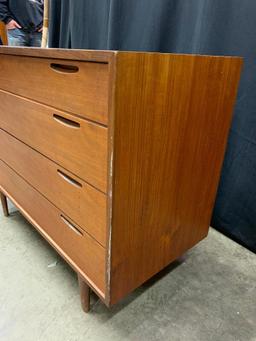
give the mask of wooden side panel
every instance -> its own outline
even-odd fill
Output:
[[[111,265],[111,285],[110,303],[114,304],[125,295],[140,285],[207,235],[227,139],[240,73],[241,59],[237,58],[180,55],[136,54],[118,53],[117,60],[116,93],[114,127],[113,198]]]

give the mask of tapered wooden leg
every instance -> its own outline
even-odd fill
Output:
[[[88,313],[90,309],[90,288],[78,274],[78,279],[80,291],[81,304],[82,308],[85,313]]]
[[[7,216],[5,217],[9,216],[9,212],[8,208],[7,199],[5,195],[1,192],[0,193],[1,203],[2,205],[4,216]]]

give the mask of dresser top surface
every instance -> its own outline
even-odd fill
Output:
[[[98,62],[107,63],[118,54],[144,54],[171,55],[175,56],[180,55],[184,55],[196,57],[215,58],[227,58],[242,59],[241,57],[231,56],[214,56],[210,55],[190,54],[163,53],[156,52],[128,51],[101,50],[70,49],[49,48],[45,49],[41,48],[21,47],[18,47],[0,46],[0,54],[22,56],[36,57],[45,58],[64,59],[86,61]]]
[[[48,48],[46,49],[42,48],[20,47],[16,47],[0,46],[0,54],[12,55],[23,56],[35,57],[46,58],[65,59],[87,61],[93,61],[105,63],[108,63],[112,57],[116,54],[116,51],[87,50],[71,49],[64,49]]]

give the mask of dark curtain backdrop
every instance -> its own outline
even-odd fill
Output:
[[[139,50],[152,51],[244,56],[245,62],[235,112],[216,202],[212,221],[212,225],[254,251],[256,251],[256,57],[256,1],[250,0],[125,0],[52,0],[51,7],[50,47],[93,49]]]

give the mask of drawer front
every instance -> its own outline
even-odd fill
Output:
[[[96,239],[100,243],[105,247],[106,241],[106,195],[98,191],[42,155],[10,135],[0,129],[0,159],[6,163],[28,182],[68,216],[84,230]]]
[[[15,95],[0,91],[0,127],[48,157],[54,161],[102,191],[106,193],[107,187],[107,128],[98,125],[76,117],[53,109],[47,106],[38,104],[32,101],[24,99]]]
[[[107,124],[108,118],[108,81],[109,75],[108,68],[108,64],[89,62],[65,61],[50,59],[5,55],[0,55],[0,87],[5,90],[52,106],[62,110],[70,112],[103,124]]]
[[[13,171],[4,163],[0,159],[0,185],[10,196],[14,198],[37,227],[40,232],[52,243],[55,247],[74,268],[78,268],[104,295],[105,289],[105,249],[92,238],[76,226],[59,210]]]

